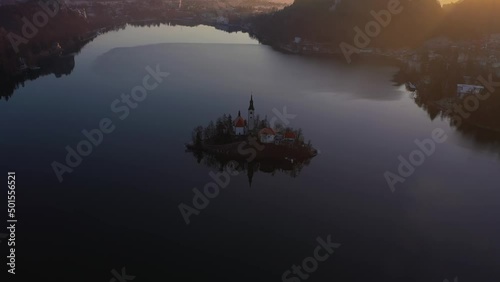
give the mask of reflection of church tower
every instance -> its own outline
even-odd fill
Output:
[[[251,97],[250,104],[248,110],[248,130],[251,131],[253,130],[255,126],[254,111],[255,111],[253,101],[253,94]]]
[[[249,184],[250,188],[252,186],[252,182],[255,169],[255,164],[253,163],[248,163],[247,171],[248,181],[249,179]]]

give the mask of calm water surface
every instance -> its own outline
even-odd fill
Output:
[[[417,106],[403,86],[395,86],[391,79],[398,69],[389,65],[363,63],[348,65],[341,61],[293,56],[279,53],[241,33],[227,33],[208,27],[132,27],[102,35],[88,45],[75,58],[75,68],[70,75],[61,77],[47,76],[28,82],[7,101],[0,101],[0,164],[3,171],[17,171],[18,211],[18,272],[23,276],[35,272],[41,281],[108,281],[113,277],[110,270],[125,268],[140,281],[281,281],[282,273],[312,254],[318,237],[330,236],[342,246],[309,277],[308,281],[441,281],[458,276],[460,281],[498,281],[500,277],[499,172],[499,147],[495,141],[479,143],[474,136],[458,132],[439,117],[431,120],[427,112]],[[255,172],[251,187],[245,174],[232,177],[228,186],[187,226],[177,208],[180,203],[191,203],[194,187],[201,188],[211,180],[209,173],[215,169],[197,163],[193,155],[185,152],[183,144],[190,140],[192,128],[226,113],[236,116],[239,109],[245,116],[251,92],[254,96],[257,115],[272,118],[274,108],[296,115],[289,125],[300,129],[321,153],[294,178],[279,171],[275,173]],[[445,130],[449,140],[436,146],[436,152],[392,193],[384,177],[384,171],[397,171],[399,154],[407,157],[416,147],[413,140],[429,138],[436,127]],[[60,183],[51,168],[52,161],[64,162],[67,146],[75,147],[83,138],[81,131],[98,127],[99,121],[107,116],[117,128]],[[110,108],[111,102],[141,83],[146,73],[145,66],[157,67],[171,74],[123,121]]]

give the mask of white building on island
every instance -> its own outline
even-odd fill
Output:
[[[274,143],[276,135],[275,131],[273,129],[269,128],[264,128],[260,130],[258,134],[259,140],[262,143],[267,144]]]
[[[246,135],[246,123],[245,119],[241,116],[241,114],[239,110],[237,118],[233,121],[233,123],[235,135]]]

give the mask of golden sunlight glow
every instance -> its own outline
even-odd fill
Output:
[[[457,2],[461,0],[440,0],[441,4],[447,4]]]

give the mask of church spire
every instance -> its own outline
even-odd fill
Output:
[[[253,99],[253,95],[251,95],[251,97],[250,104],[248,109],[249,111],[252,110],[254,111],[255,109],[254,108]]]
[[[254,112],[255,111],[253,101],[253,95],[251,95],[250,106],[249,104],[248,113],[248,129],[249,131],[253,131],[255,127],[255,123]]]

